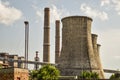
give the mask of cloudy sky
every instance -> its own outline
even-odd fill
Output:
[[[42,61],[43,45],[43,20],[43,14],[45,6],[50,8],[51,15],[50,13],[51,21],[51,62],[54,62],[54,48],[55,38],[54,40],[55,34],[55,25],[54,23],[56,19],[61,19],[66,16],[76,15],[87,16],[91,17],[93,19],[92,26],[92,33],[98,34],[98,43],[102,45],[101,47],[100,54],[102,63],[104,68],[113,69],[118,70],[116,69],[120,69],[120,62],[119,64],[120,58],[120,10],[120,0],[0,0],[0,52],[6,52],[12,54],[17,54],[20,56],[24,56],[24,22],[25,20],[29,21],[30,27],[30,32],[29,51],[29,60],[33,60],[35,55],[35,51],[39,51],[40,60]]]

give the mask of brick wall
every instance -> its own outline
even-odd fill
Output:
[[[4,69],[1,69],[0,72],[0,80],[28,80],[29,77],[28,70],[19,68],[8,68]]]

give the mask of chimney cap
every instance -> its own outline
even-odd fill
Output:
[[[46,11],[48,11],[51,10],[47,7],[43,9]]]
[[[102,46],[99,44],[97,44],[97,46]]]
[[[56,20],[56,22],[60,23],[60,20]]]
[[[39,53],[37,50],[36,53]]]
[[[76,15],[78,16],[74,15],[76,16],[72,15],[74,16],[69,16],[62,18],[61,22],[62,21],[65,19],[72,18],[85,18],[89,20],[93,21],[92,18],[91,18],[87,16],[82,16]]]
[[[24,21],[25,25],[26,24],[30,23],[28,21]]]
[[[96,34],[91,34],[93,35],[91,36],[98,37],[98,35]]]

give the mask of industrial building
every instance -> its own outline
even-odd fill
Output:
[[[0,77],[1,75],[0,80],[9,80],[7,79],[12,80],[28,80],[29,78],[29,73],[27,69],[24,69],[25,67],[24,63],[21,62],[25,60],[24,57],[20,56],[20,57],[17,55],[11,55],[8,53],[0,53],[0,58],[3,60],[0,60],[0,64],[2,69],[0,71]]]
[[[0,53],[0,58],[4,59],[5,60],[1,61],[2,63],[7,65],[9,67],[24,68],[25,68],[24,63],[22,63],[20,62],[25,60],[24,57],[20,56],[20,57],[17,55],[11,55],[8,53]],[[18,60],[18,62],[14,62],[14,60]]]
[[[97,72],[102,79],[104,78],[104,74],[102,66],[100,59],[99,52],[100,45],[97,42],[97,35],[91,33],[91,28],[92,20],[90,17],[84,16],[69,16],[67,17],[66,17],[61,20],[62,22],[62,48],[60,51],[60,22],[58,19],[55,23],[56,27],[55,42],[55,63],[58,64],[57,66],[61,72],[61,75],[64,76],[74,76],[78,75],[83,71]],[[50,62],[50,27],[50,10],[49,8],[45,8],[44,11],[44,32],[43,55],[43,61],[46,62]]]
[[[29,73],[27,69],[17,68],[4,68],[0,70],[0,80],[29,80]]]
[[[79,75],[84,71],[97,72],[102,80],[103,78],[104,80],[104,71],[106,70],[103,70],[100,58],[100,44],[97,43],[97,39],[98,35],[96,34],[91,33],[92,18],[85,16],[69,16],[67,17],[66,17],[61,20],[62,24],[62,31],[60,31],[60,20],[56,20],[55,23],[55,29],[56,27],[55,36],[55,63],[60,71],[61,72],[61,76],[75,76]],[[21,80],[28,80],[28,63],[33,63],[34,65],[34,69],[37,70],[39,69],[39,64],[51,64],[50,61],[50,10],[49,8],[45,8],[44,11],[44,25],[43,50],[43,62],[40,62],[39,56],[38,55],[38,51],[36,51],[36,55],[34,59],[34,61],[28,61],[28,55],[29,57],[28,50],[29,31],[29,25],[27,21],[23,22],[25,23],[25,57],[20,57],[17,55],[10,55],[7,53],[0,53],[0,57],[2,60],[0,63],[5,69],[1,72],[0,70],[0,75],[4,75],[3,72],[5,71],[9,72],[7,73],[8,75],[10,70],[10,74],[15,74],[13,75],[15,76],[11,75],[14,79],[20,80],[21,77]],[[62,36],[61,51],[60,49],[60,32],[62,32]],[[19,76],[15,77],[17,73],[18,75]],[[6,79],[2,78],[5,80],[8,80]],[[0,80],[2,79],[1,77]],[[109,69],[108,71],[110,71]]]

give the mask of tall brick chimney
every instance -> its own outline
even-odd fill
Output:
[[[60,54],[60,22],[61,21],[57,20],[55,22],[56,29],[55,40],[55,63],[58,63],[59,58]]]
[[[44,11],[44,37],[43,50],[43,62],[50,62],[50,9],[49,8],[45,8]]]

